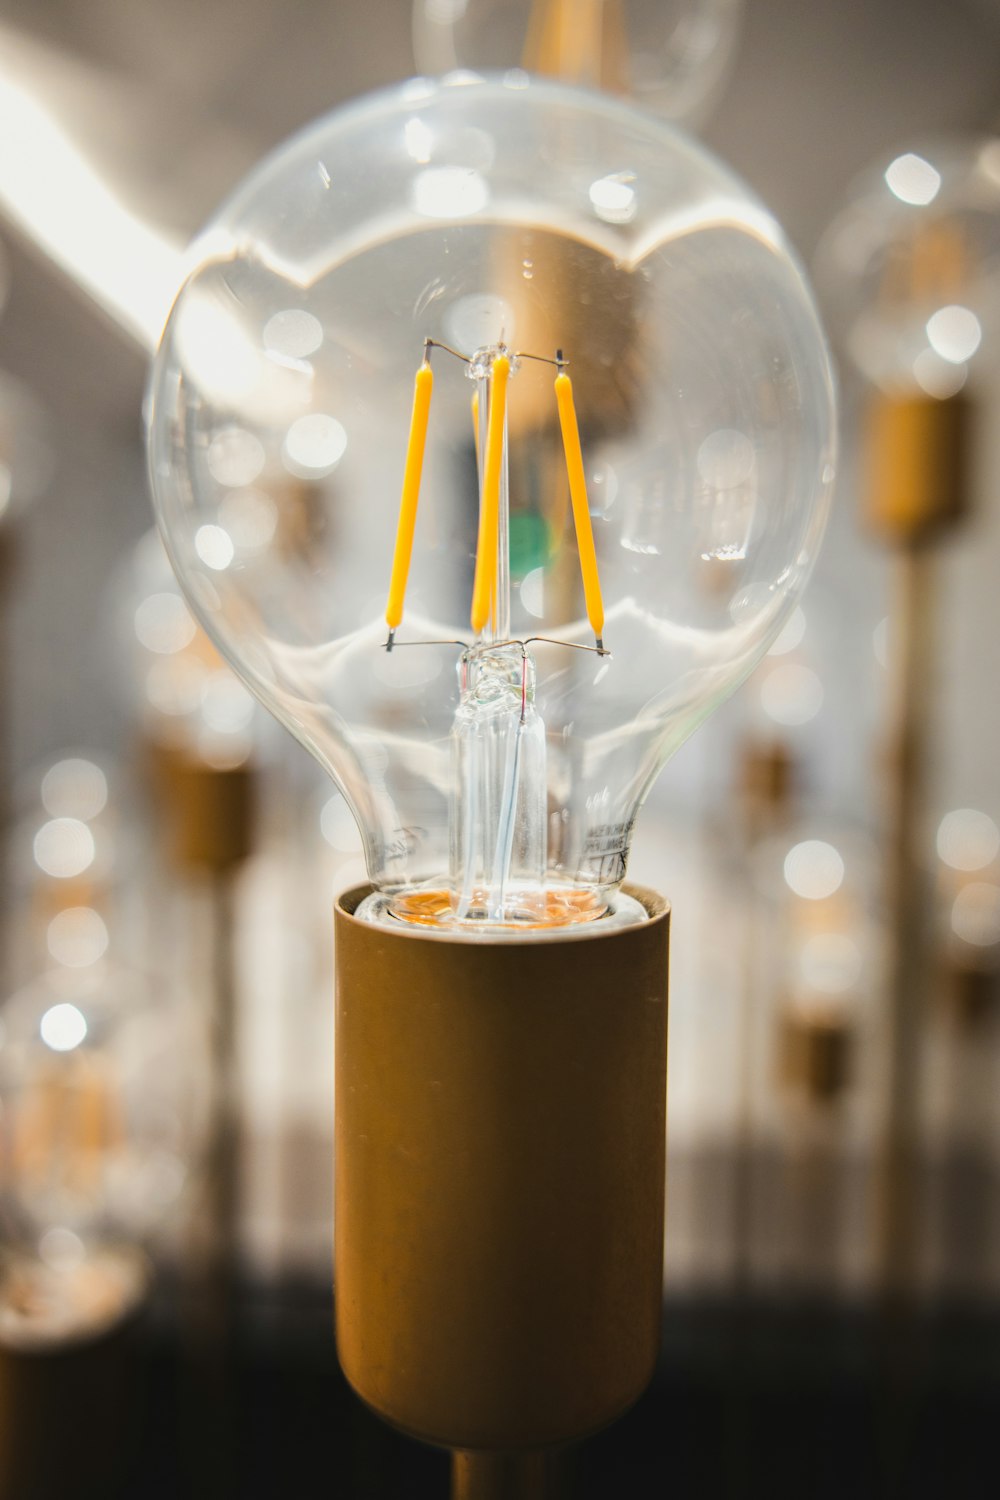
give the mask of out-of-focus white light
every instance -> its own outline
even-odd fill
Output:
[[[760,703],[765,713],[778,724],[789,727],[799,726],[810,721],[819,713],[823,700],[822,682],[814,670],[798,663],[781,663],[768,671],[760,687]]]
[[[195,388],[200,388],[207,399],[227,393],[231,401],[248,398],[258,380],[257,353],[246,330],[229,309],[216,303],[208,293],[195,291],[179,308],[177,333],[178,356],[187,378]]]
[[[544,592],[545,569],[541,567],[529,572],[522,581],[519,588],[519,596],[522,607],[535,618],[542,619],[545,615]]]
[[[177,593],[159,592],[146,597],[137,607],[134,618],[134,628],[137,639],[146,649],[158,654],[168,655],[183,651],[194,638],[196,631],[195,623],[182,598]]]
[[[195,549],[202,561],[209,567],[217,571],[224,571],[232,563],[235,553],[234,545],[231,537],[221,526],[210,524],[200,526],[194,538]]]
[[[41,782],[41,798],[44,809],[52,817],[75,817],[86,822],[99,815],[107,804],[108,792],[107,779],[102,769],[92,761],[77,757],[70,757],[56,763],[49,768]]]
[[[449,339],[461,350],[473,350],[498,341],[502,335],[509,340],[517,336],[514,309],[508,301],[492,292],[474,292],[466,295],[454,302],[445,312],[445,323]]]
[[[7,72],[0,70],[0,136],[7,145],[0,155],[0,201],[9,216],[59,266],[145,348],[154,349],[183,276],[182,250],[127,211],[76,145],[43,106]]]
[[[108,949],[109,937],[106,925],[98,912],[90,907],[72,907],[57,913],[48,924],[46,940],[49,955],[56,962],[66,967],[83,968],[98,962]]]
[[[978,164],[981,171],[994,183],[1000,184],[1000,140],[993,139],[984,144],[979,153]]]
[[[145,694],[148,704],[155,712],[171,718],[183,717],[192,713],[199,707],[207,666],[192,654],[166,659],[154,662],[145,677]]]
[[[274,535],[277,525],[278,515],[277,506],[269,495],[253,489],[234,490],[225,496],[219,506],[219,520],[236,548],[243,552],[258,552],[268,546]]]
[[[593,182],[589,190],[590,203],[598,217],[611,224],[624,224],[634,219],[637,207],[635,190],[631,185],[633,174],[625,172],[606,176]]]
[[[70,1003],[59,1003],[46,1010],[40,1021],[40,1034],[43,1041],[51,1050],[59,1052],[72,1051],[82,1043],[87,1036],[88,1028],[86,1019],[78,1007]]]
[[[96,850],[93,834],[87,824],[77,818],[59,817],[47,821],[36,833],[33,846],[35,862],[44,873],[54,878],[73,878],[82,874],[94,861]]]
[[[469,0],[424,0],[424,11],[427,19],[432,22],[444,26],[453,25],[465,16],[468,6]]]
[[[337,793],[324,804],[320,816],[320,825],[322,834],[327,843],[337,852],[347,854],[356,854],[361,847],[361,840],[356,823],[342,795]]]
[[[939,309],[927,320],[926,331],[931,348],[944,360],[957,365],[962,364],[973,356],[980,345],[982,334],[980,322],[972,310],[957,304],[952,304]]]
[[[886,616],[875,627],[872,637],[872,649],[878,665],[884,669],[888,667],[889,639],[889,620]]]
[[[923,350],[913,361],[913,373],[918,385],[927,394],[937,399],[944,400],[956,394],[965,385],[968,375],[967,366],[963,363],[955,363],[943,358],[931,348]]]
[[[67,1271],[83,1263],[86,1253],[85,1247],[79,1236],[70,1229],[60,1226],[55,1226],[46,1230],[40,1237],[38,1243],[38,1253],[43,1262],[55,1271]]]
[[[238,426],[231,426],[217,433],[213,438],[208,448],[207,459],[208,468],[214,479],[223,486],[238,488],[252,483],[262,471],[265,461],[265,452],[260,440],[252,433]]]
[[[977,947],[991,947],[1000,942],[1000,887],[989,882],[975,881],[965,885],[956,897],[952,907],[951,924],[954,935],[967,944]]]
[[[617,472],[611,464],[605,462],[602,466],[590,474],[590,508],[592,516],[605,516],[610,512],[618,497],[619,485]]]
[[[822,840],[806,840],[797,844],[787,853],[784,863],[784,877],[788,886],[796,895],[808,900],[823,900],[834,894],[840,887],[844,879],[845,869],[842,857],[834,846]]]
[[[779,656],[784,655],[796,649],[801,643],[804,637],[806,629],[806,617],[801,607],[796,607],[777,638],[769,649],[768,656]]]
[[[303,359],[314,353],[321,347],[324,337],[323,328],[318,318],[304,309],[291,308],[280,311],[272,315],[264,326],[263,341],[266,351],[281,358]]]
[[[195,748],[198,758],[211,768],[220,771],[233,770],[246,763],[250,758],[253,746],[249,733],[219,733],[204,726],[197,735]]]
[[[412,117],[404,127],[404,140],[406,149],[411,158],[419,164],[426,165],[430,160],[431,150],[433,138],[430,130],[426,123],[417,117]]]
[[[230,672],[214,672],[202,687],[201,710],[204,721],[209,728],[220,734],[233,734],[242,732],[250,725],[253,716],[254,700],[247,690]]]
[[[735,488],[747,481],[753,472],[755,464],[755,452],[753,443],[745,434],[736,429],[724,428],[710,433],[699,446],[696,462],[700,477],[708,487],[714,490],[727,490]]]
[[[951,868],[965,872],[979,871],[991,865],[1000,851],[1000,830],[994,820],[984,812],[968,808],[950,810],[942,819],[937,832],[936,845],[939,858]]]
[[[884,175],[885,181],[894,195],[903,202],[917,206],[928,205],[936,196],[941,186],[941,175],[926,159],[913,153],[906,153],[896,158],[887,169]]]
[[[463,167],[426,168],[415,180],[413,188],[413,208],[419,213],[431,218],[465,218],[480,212],[489,202],[489,189],[486,181],[478,171]]]
[[[845,933],[815,933],[803,943],[798,956],[801,981],[807,989],[825,994],[842,994],[851,990],[860,978],[862,967],[862,955],[858,944]]]
[[[289,428],[284,442],[283,455],[286,468],[302,477],[319,477],[330,472],[339,462],[345,453],[348,443],[347,434],[342,424],[333,416],[323,413],[311,413],[297,419]]]

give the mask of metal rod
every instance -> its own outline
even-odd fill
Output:
[[[554,1500],[560,1492],[560,1454],[548,1451],[515,1453],[501,1453],[459,1450],[452,1454],[452,1500]]]
[[[890,930],[887,995],[887,1105],[880,1174],[878,1252],[882,1287],[891,1296],[911,1300],[917,1289],[917,1162],[921,1052],[927,1003],[929,922],[926,880],[921,853],[932,698],[935,573],[936,557],[931,549],[912,542],[899,550],[894,559],[896,601],[892,618],[892,720],[886,837],[888,906]]]

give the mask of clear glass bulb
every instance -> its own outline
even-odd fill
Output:
[[[442,74],[458,68],[489,69],[514,68],[624,95],[670,119],[691,125],[703,122],[723,86],[735,54],[742,14],[742,0],[413,0],[414,51],[418,68],[429,74]]]
[[[691,141],[615,100],[523,78],[417,82],[335,112],[279,149],[235,194],[194,246],[194,268],[176,300],[154,367],[150,408],[151,473],[156,507],[171,558],[197,617],[250,687],[335,777],[362,829],[369,875],[397,915],[461,926],[566,924],[602,914],[624,876],[635,815],[665,760],[757,663],[792,611],[820,544],[833,471],[834,417],[829,363],[812,298],[774,220],[731,174]],[[420,392],[433,382],[405,592],[393,562],[407,559],[409,472],[421,449]],[[231,518],[248,493],[275,518],[268,540],[247,545]]]
[[[839,330],[846,353],[862,375],[889,395],[923,394],[942,399],[957,394],[973,371],[995,362],[990,352],[1000,334],[1000,139],[930,143],[877,163],[855,184],[848,201],[827,230],[818,252],[817,271],[832,324]]]

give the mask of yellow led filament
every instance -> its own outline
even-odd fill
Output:
[[[489,620],[492,594],[496,571],[499,529],[499,499],[506,406],[506,393],[510,370],[510,360],[501,354],[492,362],[492,384],[487,421],[487,438],[471,617],[472,630],[478,636]]]
[[[492,361],[485,458],[479,454],[479,392],[471,399],[477,457],[482,466],[480,514],[470,622],[473,633],[480,636],[493,612],[499,547],[501,474],[503,469],[508,381],[511,373],[511,358],[501,352]],[[555,389],[588,618],[599,650],[603,652],[604,613],[579,431],[571,383],[560,353],[554,362],[558,368]],[[390,586],[385,616],[389,631],[387,646],[391,650],[396,629],[402,620],[405,590],[411,559],[433,381],[427,355],[417,373]]]
[[[386,608],[386,620],[391,638],[402,619],[405,592],[412,550],[434,375],[426,357],[415,377],[414,396],[410,430],[389,592]]]
[[[599,649],[603,649],[604,613],[588,499],[579,432],[570,378],[561,370],[554,384],[565,453],[571,501],[578,546],[587,614]]]

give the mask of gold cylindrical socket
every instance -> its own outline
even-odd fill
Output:
[[[366,890],[342,896],[336,911],[337,1014],[335,1278],[338,1352],[345,1374],[360,1396],[386,1419],[412,1435],[453,1449],[533,1450],[577,1439],[609,1422],[637,1398],[652,1374],[659,1342],[664,1218],[668,907],[657,895],[634,889],[650,920],[623,927],[583,926],[571,936],[523,942],[441,938],[411,928],[358,921],[354,915]]]
[[[181,751],[154,744],[150,748],[150,768],[155,791],[161,803],[172,859],[183,869],[221,873],[235,868],[251,854],[253,839],[255,778],[252,768],[246,764],[230,768],[217,769],[189,757]]]
[[[962,394],[939,400],[929,396],[876,396],[870,407],[867,436],[867,468],[864,491],[865,517],[871,528],[889,542],[913,544],[961,520],[968,506],[967,485],[971,403]]]

